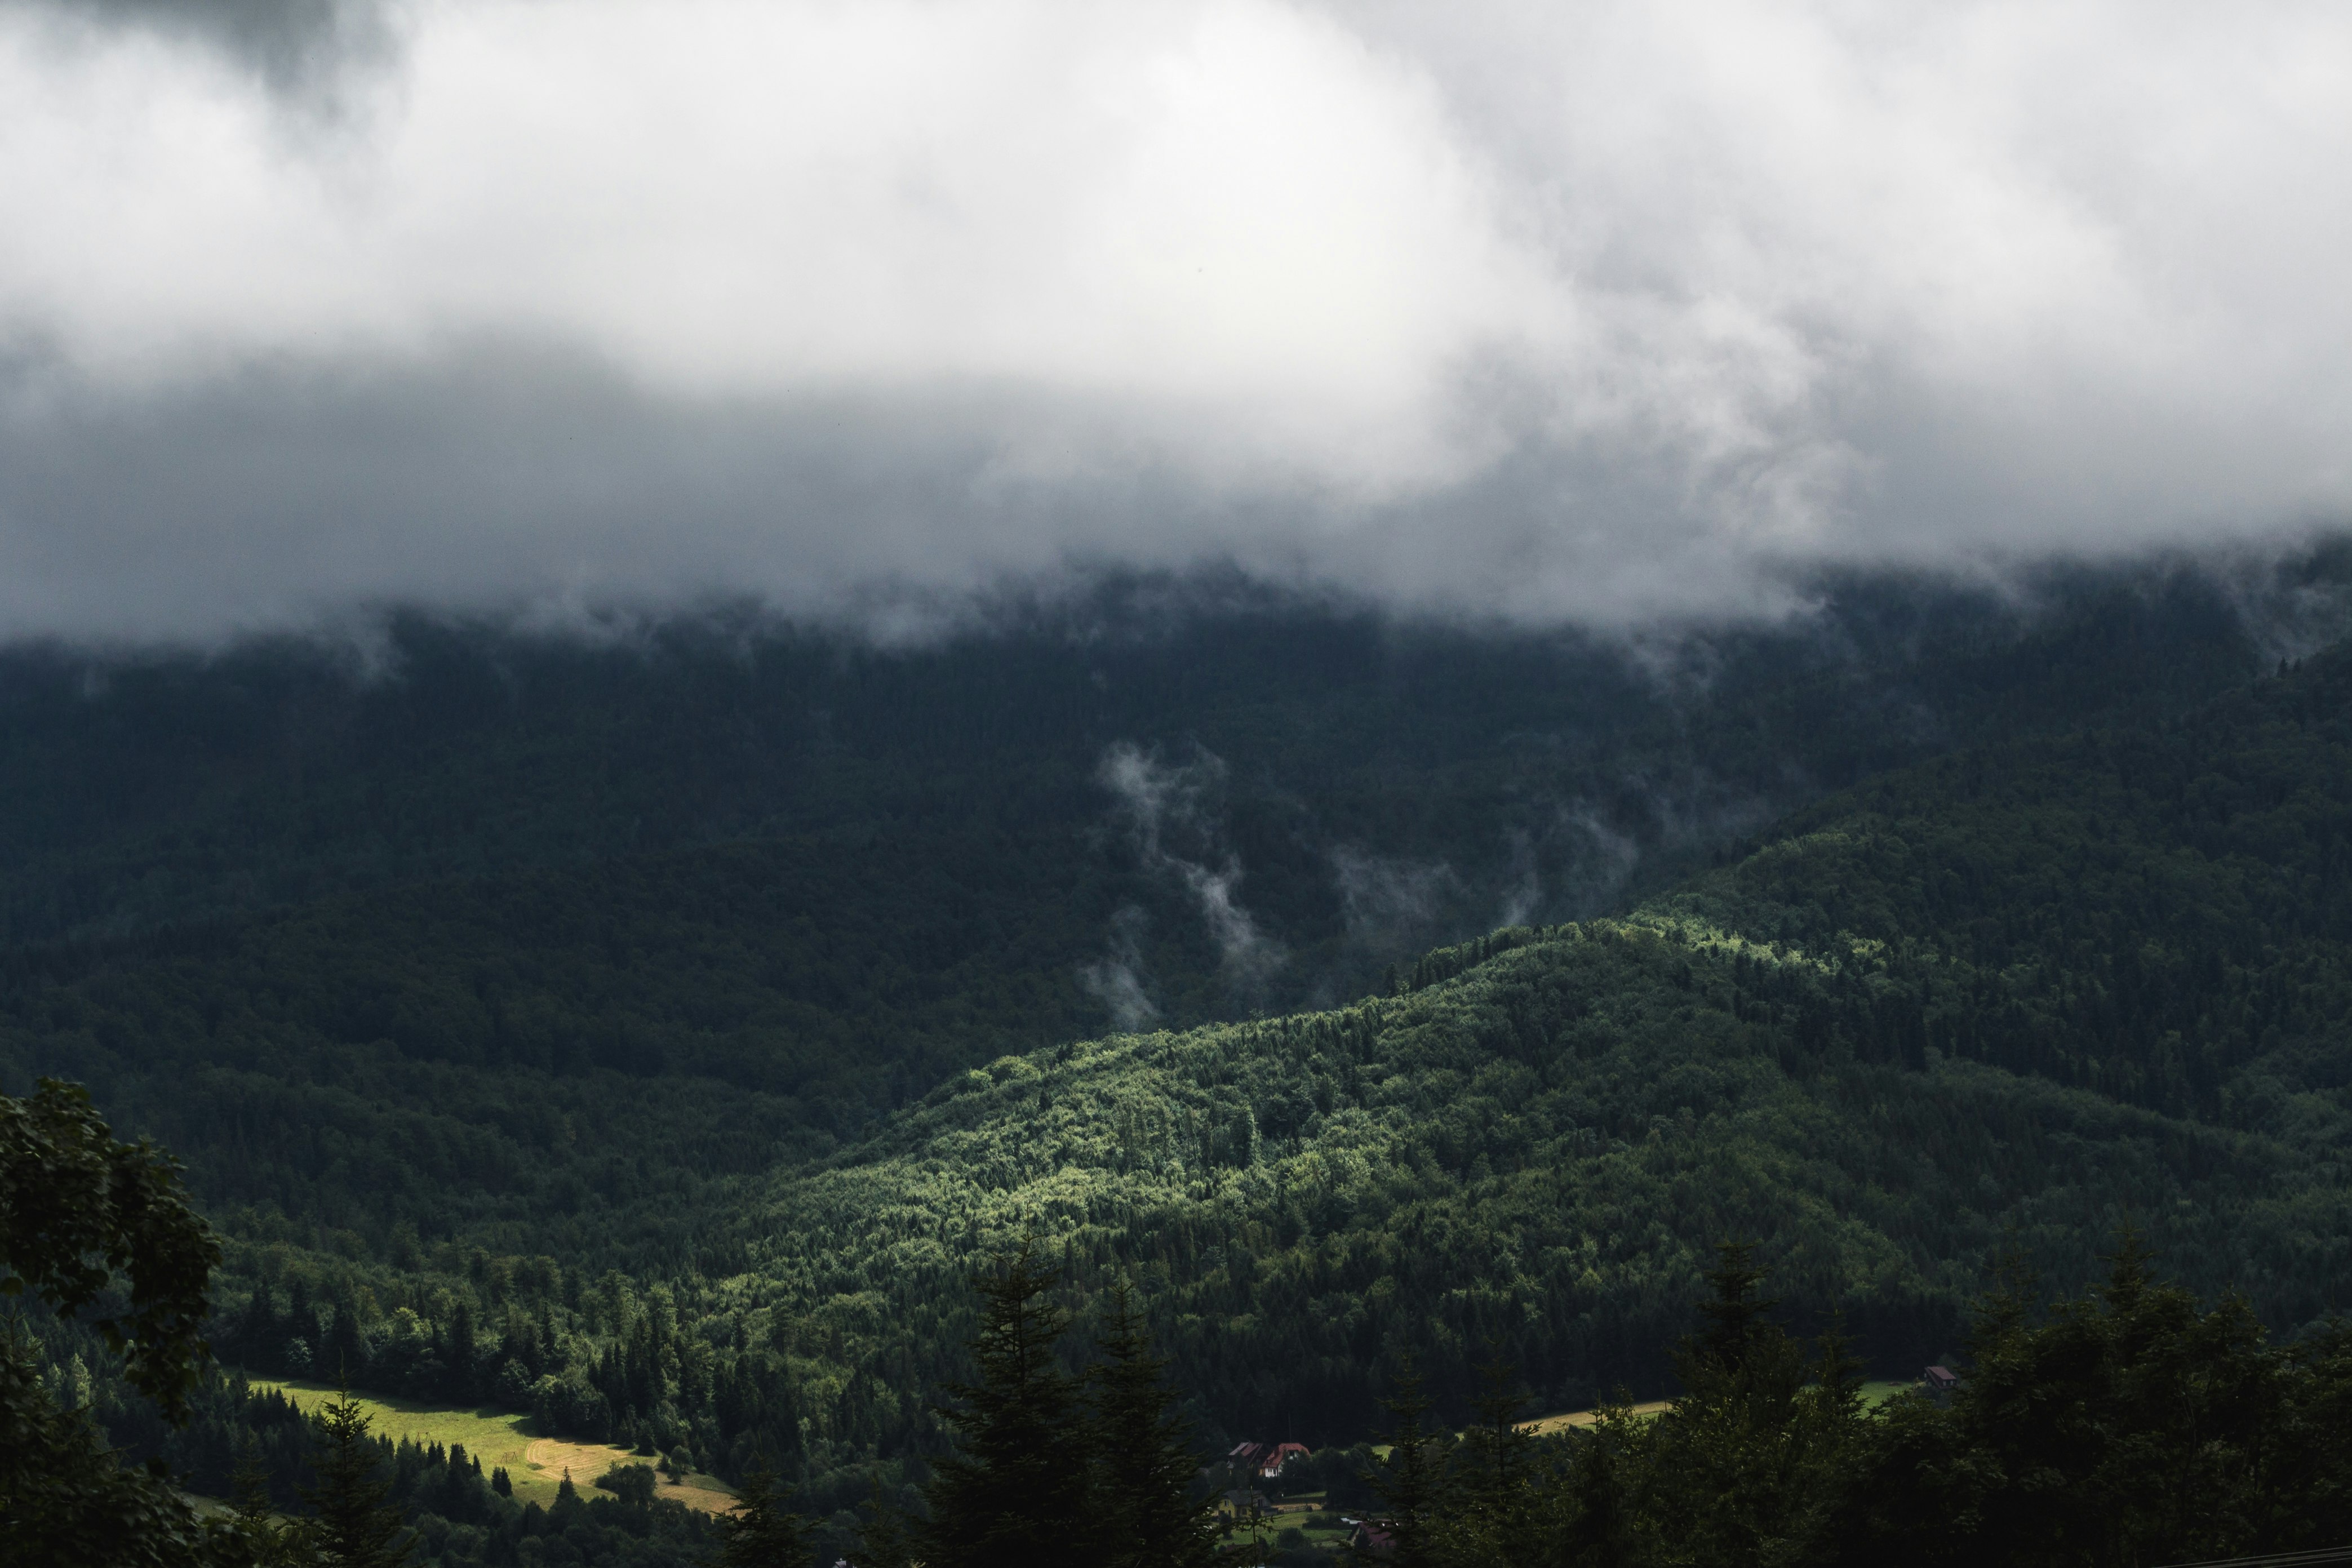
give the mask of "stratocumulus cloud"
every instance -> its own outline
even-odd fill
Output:
[[[1101,566],[1181,568],[1212,559],[1429,609],[1614,619],[1752,603],[1767,568],[1821,559],[1950,560],[2269,534],[2343,517],[2352,487],[2352,311],[2334,277],[2352,234],[2352,22],[2328,6],[1601,5],[1321,8],[1245,0],[1138,4],[511,0],[267,7],[0,5],[0,632],[201,633],[394,598],[475,606],[566,595],[667,601],[747,591],[795,611],[966,591]]]

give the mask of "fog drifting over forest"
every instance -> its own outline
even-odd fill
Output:
[[[2352,515],[2351,15],[2325,5],[1466,5],[545,0],[53,5],[0,4],[0,632],[200,637],[395,599],[466,608],[759,596],[798,613],[923,604],[1104,569],[1216,563],[1437,612],[1613,621],[1769,605],[1792,562],[1953,561],[2281,537]]]

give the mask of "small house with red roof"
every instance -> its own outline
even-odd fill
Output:
[[[1227,1462],[1236,1479],[1250,1478],[1260,1479],[1274,1479],[1292,1459],[1306,1457],[1310,1451],[1305,1445],[1295,1442],[1266,1444],[1245,1441],[1236,1445],[1229,1453]]]

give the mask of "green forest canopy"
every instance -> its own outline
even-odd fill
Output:
[[[876,652],[743,620],[653,629],[601,647],[407,619],[392,623],[373,676],[296,645],[112,662],[22,650],[0,657],[0,1081],[55,1071],[88,1083],[113,1119],[186,1154],[199,1198],[233,1238],[409,1268],[439,1243],[657,1276],[728,1261],[688,1252],[679,1217],[725,1203],[729,1185],[856,1140],[959,1071],[1101,1031],[1108,1014],[1084,977],[1117,959],[1171,1027],[1296,1009],[1379,989],[1385,967],[1514,917],[1550,922],[1618,911],[1806,798],[1972,740],[2185,708],[2247,678],[2255,635],[2219,584],[2189,570],[2053,573],[2031,613],[1991,593],[1895,579],[1825,583],[1812,619],[1696,634],[1649,661],[1577,633],[1472,636],[1234,591],[1202,610],[1161,585],[930,648]],[[1096,772],[1114,741],[1151,743],[1199,784],[1198,822],[1167,829],[1165,852],[1240,877],[1236,894],[1279,965],[1228,965],[1181,874],[1142,856]]]
[[[1205,938],[1191,961],[1154,951],[1173,1029],[1095,1040],[1072,976],[1120,904],[1160,899],[1155,927],[1175,946],[1182,899],[1116,849],[1073,741],[1064,822],[977,838],[918,812],[903,831],[727,839],[349,891],[279,911],[10,954],[0,1004],[0,1063],[83,1077],[116,1117],[167,1139],[232,1240],[221,1346],[261,1371],[335,1356],[389,1390],[531,1404],[567,1430],[645,1439],[737,1473],[752,1447],[783,1445],[816,1496],[861,1486],[865,1456],[936,1447],[927,1391],[961,1373],[972,1260],[1034,1232],[1066,1265],[1082,1321],[1109,1280],[1128,1272],[1213,1431],[1360,1437],[1401,1352],[1418,1354],[1444,1409],[1465,1410],[1476,1363],[1500,1345],[1551,1404],[1583,1404],[1616,1383],[1659,1391],[1714,1240],[1757,1237],[1801,1326],[1841,1312],[1868,1355],[1898,1373],[1955,1347],[1964,1308],[2004,1245],[2071,1290],[2127,1217],[2199,1292],[2238,1283],[2287,1333],[2332,1311],[2345,1281],[2344,1053],[2348,680],[2340,653],[2248,685],[2242,647],[2163,640],[2097,606],[2074,622],[2093,680],[2018,737],[1954,749],[1862,724],[1888,756],[1930,756],[1807,806],[1738,852],[1613,914],[1509,928],[1409,961],[1362,1001],[1234,1022]],[[1405,768],[1370,725],[1358,790],[1404,779],[1438,852],[1499,834],[1519,762]],[[2239,677],[2126,681],[2127,648],[2189,649]],[[1283,886],[1279,855],[1257,856],[1246,782],[1225,807],[1253,896]],[[1805,665],[1762,707],[1835,705],[1839,681]],[[1267,892],[1268,926],[1308,954],[1314,922]],[[1685,742],[1706,752],[1741,718],[1726,702]],[[1268,735],[1311,709],[1261,710]]]
[[[720,1398],[790,1400],[816,1475],[936,1441],[925,1393],[961,1370],[972,1262],[1035,1234],[1066,1266],[1082,1317],[1110,1280],[1130,1273],[1185,1385],[1223,1431],[1281,1430],[1317,1442],[1363,1435],[1399,1354],[1417,1354],[1444,1408],[1465,1409],[1478,1364],[1499,1347],[1550,1404],[1583,1404],[1617,1383],[1657,1392],[1714,1240],[1754,1236],[1801,1325],[1839,1313],[1872,1361],[1900,1372],[1956,1348],[1962,1315],[2002,1248],[2021,1249],[2053,1288],[2078,1288],[2127,1219],[2198,1292],[2242,1287],[2263,1319],[2290,1332],[2333,1310],[2347,1274],[2341,1027],[2352,916],[2335,877],[2352,831],[2352,661],[2335,653],[2173,721],[1965,753],[1820,805],[1754,852],[1616,918],[1506,931],[1424,956],[1385,995],[1331,1010],[1013,1052],[943,1082],[863,1139],[673,1216],[699,1259],[650,1292],[619,1279],[478,1270],[468,1354],[487,1359],[498,1312],[537,1344],[538,1396],[563,1420],[721,1434]],[[417,1303],[412,1364],[442,1310],[379,1266],[354,1261],[325,1274]],[[756,1396],[740,1392],[749,1366],[782,1374]]]

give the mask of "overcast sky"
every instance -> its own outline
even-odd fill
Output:
[[[926,601],[1102,568],[1222,561],[1439,612],[1612,620],[1753,605],[1776,562],[1945,559],[2276,535],[2352,516],[2352,12],[2331,5],[1394,5],[519,0],[0,4],[0,632],[179,636],[306,621],[358,602],[654,604],[751,592],[795,612]]]

